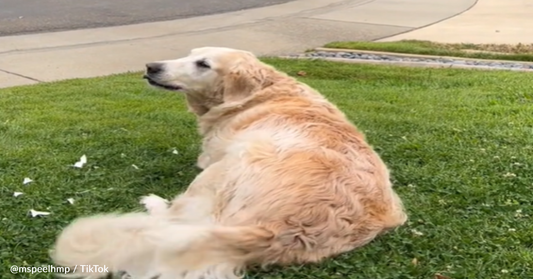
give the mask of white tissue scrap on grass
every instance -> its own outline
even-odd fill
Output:
[[[33,182],[33,180],[27,177],[25,179],[24,177],[23,184],[25,185],[29,183]]]
[[[82,155],[84,156],[81,156],[80,160],[73,165],[73,166],[77,168],[81,168],[87,163],[87,159],[86,155]]]
[[[180,153],[175,149],[173,149],[172,153],[177,155],[178,154]]]
[[[33,209],[32,210],[31,208],[30,213],[32,217],[45,216],[50,215],[50,212],[41,211],[37,211]]]
[[[67,200],[70,204],[74,204],[75,200],[72,198],[68,198]]]
[[[23,193],[21,192],[14,192],[13,196],[16,197],[17,197],[21,195],[23,195]]]
[[[132,167],[138,170],[140,168],[134,164],[132,164]]]

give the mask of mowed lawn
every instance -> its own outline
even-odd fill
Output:
[[[249,274],[248,278],[336,278],[340,279],[423,278],[445,278],[460,279],[533,278],[533,109],[533,76],[528,73],[410,68],[347,64],[318,61],[264,59],[270,63],[318,89],[341,108],[361,130],[391,168],[394,185],[404,201],[410,217],[408,224],[360,249],[318,264],[256,271]],[[77,80],[0,90],[0,269],[0,278],[53,278],[51,274],[10,274],[11,265],[35,266],[49,264],[48,251],[59,231],[76,217],[96,213],[141,209],[138,200],[140,196],[153,193],[170,198],[185,188],[198,172],[195,165],[199,144],[194,116],[187,112],[182,95],[149,88],[138,73],[91,79]],[[50,212],[48,216],[32,218],[27,212],[31,209]],[[89,162],[81,169],[72,166],[85,153]],[[26,176],[34,181],[23,185]],[[23,192],[15,198],[13,192]],[[75,199],[71,205],[66,199]]]

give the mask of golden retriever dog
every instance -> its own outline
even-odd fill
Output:
[[[144,196],[141,201],[148,211],[123,214],[105,214],[77,219],[60,233],[51,256],[57,265],[77,267],[77,273],[82,275],[101,276],[96,270],[82,271],[80,265],[104,265],[111,271],[127,271],[133,278],[186,279],[224,279],[240,278],[248,266],[285,265],[317,262],[367,244],[381,234],[404,224],[407,218],[402,202],[392,187],[387,166],[367,142],[364,136],[337,107],[312,88],[262,62],[253,54],[247,51],[217,47],[203,47],[192,50],[188,56],[174,60],[147,63],[145,78],[153,86],[184,94],[190,111],[197,116],[199,131],[203,139],[202,152],[196,165],[203,170],[184,192],[169,202],[155,195]]]

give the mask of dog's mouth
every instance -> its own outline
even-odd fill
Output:
[[[146,74],[142,77],[147,80],[150,85],[164,89],[172,91],[180,91],[184,89],[184,88],[180,86],[176,86],[170,85],[162,84],[156,81],[148,75],[147,76]]]

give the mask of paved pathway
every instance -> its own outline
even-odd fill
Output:
[[[259,55],[280,55],[300,52],[332,41],[345,40],[376,40],[415,29],[449,17],[466,10],[474,4],[475,0],[296,0],[284,4],[221,14],[168,21],[102,28],[6,37],[0,37],[0,87],[4,87],[65,79],[100,76],[130,71],[142,71],[145,63],[154,60],[175,58],[187,54],[191,48],[202,46],[224,46],[250,50]]]
[[[292,0],[224,0],[223,2],[216,0],[132,0],[39,0],[35,1],[19,0],[0,0],[0,36],[28,33],[45,32],[86,28],[91,28],[168,20],[233,11],[279,4],[291,1]]]
[[[406,39],[411,39],[428,40],[449,43],[471,43],[504,44],[516,44],[520,43],[529,44],[533,44],[533,2],[530,0],[513,0],[509,1],[495,0],[478,0],[477,4],[467,11],[455,17],[428,27],[404,34],[388,38],[382,41],[392,41]]]

